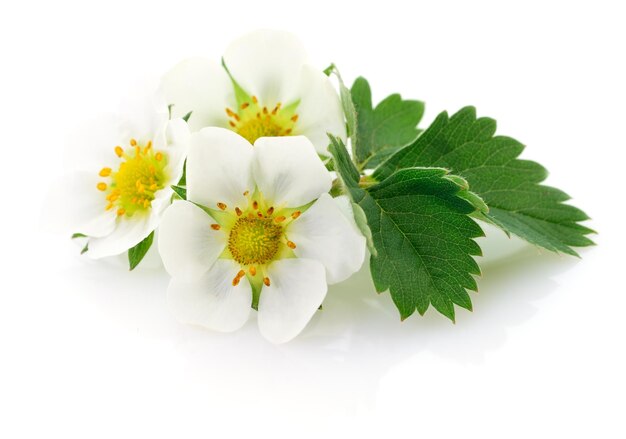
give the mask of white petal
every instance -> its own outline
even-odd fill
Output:
[[[168,302],[174,314],[178,320],[185,323],[199,325],[214,330],[225,332],[235,331],[245,324],[250,314],[252,295],[251,287],[245,276],[236,287],[231,284],[239,269],[238,265],[232,260],[219,259],[207,273],[198,280],[191,282],[187,282],[179,278],[173,278],[168,289]]]
[[[115,169],[119,168],[120,160],[113,150],[118,145],[125,146],[130,139],[122,139],[120,132],[121,121],[118,115],[104,114],[95,119],[89,120],[81,124],[71,132],[67,140],[67,147],[65,151],[64,164],[67,169],[90,172],[96,175],[104,167]]]
[[[167,102],[174,105],[172,109],[172,118],[184,117],[187,113],[192,112],[188,122],[192,131],[196,131],[208,126],[215,126],[228,127],[228,118],[225,112],[226,107],[232,108],[235,104],[234,91],[232,83],[226,72],[218,63],[201,58],[191,58],[178,64],[163,77],[161,86]]]
[[[175,277],[181,277],[185,279],[194,280],[203,275],[213,264],[222,252],[225,247],[227,239],[225,233],[221,230],[213,230],[210,225],[216,222],[204,211],[190,202],[184,201],[177,201],[167,208],[160,222],[158,246],[165,267],[169,274]]]
[[[255,143],[254,151],[255,157],[253,169],[256,183],[263,195],[277,206],[299,207],[318,198],[321,194],[329,191],[332,184],[332,177],[319,158],[311,142],[303,136],[260,138]]]
[[[362,266],[365,256],[365,239],[348,220],[344,215],[340,208],[330,195],[324,193],[316,202],[297,219],[290,224],[287,230],[288,239],[296,244],[294,251],[298,257],[316,260],[322,263],[326,269],[327,280],[329,284],[340,282],[348,278]]]
[[[281,101],[285,104],[284,97],[290,95],[298,80],[300,69],[306,60],[306,53],[301,43],[293,34],[279,31],[260,30],[248,34],[233,42],[224,53],[224,62],[233,77],[246,92],[259,98],[261,104],[270,107]]]
[[[247,202],[242,193],[254,190],[251,173],[251,166],[253,155],[253,147],[247,140],[232,131],[221,128],[206,128],[192,135],[187,162],[187,196],[189,200],[215,209],[217,202],[224,202],[231,210],[235,206],[243,206]]]
[[[301,70],[299,83],[294,98],[300,98],[300,103],[296,110],[299,117],[293,133],[306,136],[314,145],[319,154],[329,155],[328,150],[329,141],[327,132],[346,140],[346,126],[339,96],[328,77],[321,71],[305,64]]]
[[[94,259],[121,254],[139,243],[155,230],[158,224],[159,217],[151,211],[148,213],[140,214],[130,218],[123,216],[117,218],[115,227],[109,235],[98,238],[93,238],[89,240],[87,255]]]
[[[137,83],[134,88],[132,93],[126,96],[120,105],[119,115],[120,121],[120,138],[121,146],[126,147],[131,138],[133,138],[138,141],[140,145],[145,144],[149,141],[154,141],[156,135],[167,122],[169,117],[166,102],[163,94],[158,91],[157,85],[149,81],[146,83]]]
[[[312,260],[295,258],[279,260],[273,263],[268,267],[268,273],[271,283],[270,287],[263,287],[259,301],[258,322],[260,331],[265,338],[274,343],[282,343],[290,340],[301,332],[322,303],[327,291],[324,268],[320,263]]]
[[[165,171],[169,178],[168,186],[177,184],[181,177],[183,172],[184,163],[188,153],[190,140],[190,134],[188,125],[181,119],[173,119],[166,124],[164,130],[160,135],[164,145],[163,150],[167,152],[168,156],[168,162]]]
[[[46,199],[42,217],[45,228],[54,232],[65,234],[69,236],[74,233],[81,233],[89,236],[100,237],[110,234],[115,226],[116,214],[114,210],[106,211],[107,202],[105,198],[105,193],[100,191],[96,187],[97,183],[102,180],[96,173],[79,172],[66,176],[53,184]]]

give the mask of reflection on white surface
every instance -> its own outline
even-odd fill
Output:
[[[453,324],[431,308],[422,318],[416,314],[402,323],[388,293],[377,294],[372,285],[367,266],[346,282],[331,287],[323,306],[303,333],[292,342],[277,346],[270,344],[259,335],[254,316],[243,329],[232,334],[220,334],[180,324],[169,314],[166,305],[165,292],[169,278],[163,270],[144,268],[131,273],[122,268],[94,263],[80,263],[60,276],[66,283],[67,301],[80,313],[86,310],[97,313],[111,327],[138,338],[143,346],[147,343],[165,344],[172,350],[182,374],[179,384],[196,386],[200,389],[212,389],[219,398],[214,400],[208,395],[207,403],[236,407],[249,406],[262,413],[265,408],[257,406],[261,394],[264,401],[290,401],[304,405],[327,401],[323,407],[316,407],[317,413],[351,413],[374,406],[380,381],[388,371],[421,354],[432,355],[460,364],[481,364],[488,353],[499,349],[506,341],[509,328],[522,324],[535,314],[537,302],[546,296],[558,285],[552,278],[576,265],[575,259],[540,253],[534,246],[522,245],[515,253],[503,258],[491,258],[483,265],[483,275],[479,282],[479,294],[471,293],[474,313],[457,308],[457,323]],[[508,244],[508,237],[484,247],[497,254],[499,245]],[[109,343],[104,335],[100,342]]]

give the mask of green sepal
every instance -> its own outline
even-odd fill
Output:
[[[172,185],[171,187],[172,189],[178,197],[183,200],[187,200],[186,195],[187,190],[185,186]]]
[[[129,270],[133,270],[143,259],[153,243],[154,231],[139,243],[130,249],[128,251]]]

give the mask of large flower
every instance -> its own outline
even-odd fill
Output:
[[[167,106],[164,100],[155,95],[143,96],[131,99],[123,105],[119,116],[101,117],[93,126],[85,127],[79,139],[75,141],[81,149],[70,154],[74,162],[73,171],[58,183],[48,203],[48,220],[62,225],[55,227],[63,231],[85,235],[89,238],[87,256],[98,258],[120,254],[144,240],[156,228],[165,209],[171,202],[173,192],[170,186],[177,184],[182,174],[190,134],[186,123],[181,119],[169,120]]]
[[[313,145],[304,136],[261,138],[253,146],[241,136],[223,128],[206,128],[192,135],[187,163],[187,201],[174,202],[165,213],[160,227],[159,248],[166,269],[173,277],[167,295],[179,320],[221,331],[235,331],[247,321],[251,306],[258,309],[258,322],[261,333],[270,341],[278,343],[290,340],[303,329],[323,301],[329,284],[342,281],[359,269],[365,256],[365,239],[331,196],[327,193],[331,187],[331,176],[318,158]]]
[[[252,143],[261,137],[304,135],[314,144],[319,154],[327,155],[328,140],[327,132],[345,139],[346,128],[339,98],[328,77],[321,71],[306,64],[306,53],[297,39],[292,34],[276,31],[255,31],[232,43],[225,52],[223,59],[224,68],[216,62],[200,58],[194,58],[182,62],[164,76],[162,84],[164,92],[175,116],[182,117],[191,111],[189,122],[192,131],[211,126],[228,128],[238,133]]]

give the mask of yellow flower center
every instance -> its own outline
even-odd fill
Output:
[[[228,243],[228,247],[234,260],[242,265],[257,264],[263,264],[273,259],[278,251],[284,229],[271,218],[246,217],[238,219],[230,232]]]
[[[282,108],[282,104],[278,103],[272,110],[260,105],[256,96],[251,96],[251,102],[243,102],[236,112],[229,108],[226,108],[226,112],[229,118],[229,124],[233,130],[253,144],[259,137],[268,137],[287,136],[292,135],[298,118],[294,111],[297,104],[291,105],[286,108]]]
[[[234,260],[240,265],[240,270],[232,281],[234,286],[238,285],[241,279],[247,275],[250,282],[270,286],[270,280],[266,272],[267,265],[276,260],[294,256],[293,251],[297,245],[287,238],[288,225],[302,214],[300,210],[274,207],[264,199],[262,195],[258,192],[252,195],[247,190],[244,194],[247,200],[246,205],[230,208],[224,203],[218,202],[216,206],[220,210],[214,210],[212,215],[218,220],[220,224],[212,224],[211,228],[215,231],[223,230],[228,236],[228,244],[222,257]]]
[[[130,139],[130,148],[125,149],[117,145],[114,150],[116,155],[121,159],[118,170],[114,171],[110,168],[102,168],[98,175],[106,180],[97,184],[97,189],[106,193],[106,210],[116,209],[118,216],[126,215],[130,216],[141,211],[146,211],[150,208],[156,192],[164,188],[167,177],[164,171],[167,161],[167,156],[162,152],[153,150],[151,140],[144,145],[139,145],[135,139]]]

